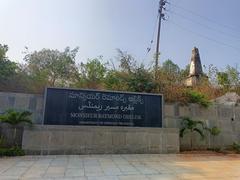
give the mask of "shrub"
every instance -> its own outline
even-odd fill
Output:
[[[206,126],[206,130],[208,130],[211,136],[212,134],[213,137],[213,145],[215,142],[215,137],[219,135],[221,133],[221,129],[215,126],[211,128],[207,128]],[[219,148],[215,147],[213,147],[214,152],[215,151],[218,151]],[[211,149],[210,140],[209,138],[209,149]]]
[[[13,137],[14,142],[15,146],[18,145],[16,140],[17,130],[17,125],[22,124],[28,124],[32,125],[32,122],[30,117],[32,113],[28,111],[23,111],[21,112],[13,110],[9,110],[4,113],[5,114],[0,115],[0,122],[6,123],[11,125],[14,128]]]
[[[13,147],[11,148],[0,148],[0,157],[3,156],[24,156],[25,154],[25,153],[21,148],[17,147]]]
[[[6,123],[13,125],[16,125],[22,123],[32,124],[32,122],[30,118],[30,117],[32,113],[28,111],[19,112],[14,110],[10,110],[6,111],[3,115],[0,115],[0,121]]]
[[[233,149],[238,153],[240,153],[240,144],[239,144],[235,142],[234,142],[232,146]]]
[[[4,137],[2,136],[0,136],[0,147],[2,147],[4,145],[5,141]]]
[[[186,94],[188,99],[188,102],[191,103],[195,103],[200,105],[206,108],[210,106],[211,104],[211,103],[205,95],[199,92],[191,90],[188,90]]]
[[[203,140],[205,137],[204,132],[205,126],[204,128],[204,123],[201,121],[197,121],[193,120],[188,117],[185,117],[182,119],[180,133],[180,137],[183,138],[186,133],[190,133],[190,146],[192,151],[193,149],[193,134],[194,132],[198,133],[201,137]]]

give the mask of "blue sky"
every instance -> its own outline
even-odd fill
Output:
[[[77,58],[77,62],[86,61],[87,58],[92,58],[102,55],[107,60],[116,56],[116,48],[123,50],[128,52],[138,59],[138,62],[143,62],[147,65],[151,63],[155,49],[155,42],[152,46],[152,51],[146,55],[146,52],[152,38],[156,21],[158,5],[158,0],[20,0],[0,0],[0,20],[1,24],[0,33],[0,43],[9,45],[10,49],[8,55],[10,59],[18,62],[22,62],[24,47],[27,46],[32,51],[47,48],[63,50],[67,46],[73,48],[79,46],[79,52]],[[168,20],[163,22],[161,33],[161,52],[160,63],[169,58],[181,66],[179,67],[184,67],[189,63],[191,55],[191,51],[194,46],[198,47],[201,55],[202,63],[207,65],[212,64],[222,68],[229,64],[233,66],[240,62],[240,11],[238,10],[240,6],[240,0],[168,0],[167,11]]]

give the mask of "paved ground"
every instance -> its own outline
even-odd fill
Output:
[[[231,155],[225,156],[221,155],[92,155],[88,156],[29,156],[13,158],[0,158],[0,180],[21,179],[68,179],[91,180],[153,180],[186,179],[190,180],[199,179],[221,179],[225,180],[232,179],[240,180],[240,155]]]

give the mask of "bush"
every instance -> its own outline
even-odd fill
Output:
[[[25,154],[25,153],[21,148],[17,147],[13,147],[11,148],[0,148],[0,157],[3,156],[24,156]]]
[[[210,106],[211,104],[211,103],[204,94],[201,93],[196,91],[190,90],[191,91],[187,91],[187,96],[189,104],[190,103],[195,103],[200,105],[206,108]]]
[[[235,142],[234,142],[232,146],[233,149],[238,153],[240,153],[240,144],[239,144]]]
[[[185,117],[182,119],[180,133],[180,137],[183,138],[186,133],[190,133],[190,146],[192,151],[193,149],[193,133],[195,132],[199,134],[201,136],[202,140],[205,138],[204,132],[205,126],[203,122],[201,121],[196,121],[188,117]]]
[[[4,137],[2,136],[0,136],[0,148],[4,145],[5,141]]]

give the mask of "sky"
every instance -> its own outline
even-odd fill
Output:
[[[0,44],[7,44],[9,47],[8,57],[12,60],[18,62],[23,62],[25,47],[27,46],[30,52],[38,51],[44,48],[57,49],[62,51],[68,46],[72,48],[79,47],[79,52],[76,59],[77,63],[84,62],[89,58],[94,58],[100,56],[106,61],[111,59],[116,65],[117,48],[126,51],[134,56],[139,63],[143,63],[148,67],[153,61],[153,57],[156,47],[156,41],[158,0],[20,0],[0,0]],[[207,65],[213,64],[222,70],[227,65],[235,66],[240,63],[240,13],[239,9],[240,5],[240,0],[168,0],[166,7],[166,20],[162,22],[160,46],[160,64],[169,58],[183,69],[190,62],[191,52],[194,46],[199,48],[202,64]],[[151,51],[147,54],[147,48],[151,46]],[[152,39],[154,40],[152,44],[150,43]]]

